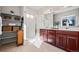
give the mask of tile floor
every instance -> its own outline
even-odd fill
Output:
[[[25,41],[27,42],[23,45],[17,47],[15,43],[5,44],[7,45],[2,45],[0,48],[0,52],[67,52],[61,49],[56,47],[44,42],[42,44],[40,47],[40,48],[35,47],[33,44],[27,41]]]

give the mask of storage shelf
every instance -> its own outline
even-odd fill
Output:
[[[8,37],[0,38],[3,39],[13,38],[17,38],[14,36],[10,37],[12,36]]]

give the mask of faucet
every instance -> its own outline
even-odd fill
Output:
[[[66,29],[69,29],[69,27],[66,27]]]
[[[68,20],[66,24],[68,25],[66,25],[66,29],[69,29],[69,25],[68,22],[69,24]]]

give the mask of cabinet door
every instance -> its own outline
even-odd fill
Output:
[[[65,49],[66,45],[66,36],[61,34],[57,34],[59,35],[56,35],[56,46],[60,47],[61,48]]]
[[[47,30],[45,30],[43,36],[43,41],[47,42]]]
[[[77,44],[78,40],[78,37],[72,36],[67,36],[67,47],[66,47],[68,51],[78,51],[78,44],[77,46],[78,42]]]
[[[51,30],[48,30],[48,42],[54,45],[55,45],[56,40],[55,37],[56,39],[55,35],[55,31]]]
[[[40,41],[41,39],[43,42],[44,37],[43,39],[44,31],[43,29],[40,29]]]
[[[21,30],[19,30],[17,34],[17,45],[22,45],[23,43],[23,31]]]
[[[47,30],[43,29],[41,29],[40,32],[40,39],[43,41],[47,41]]]

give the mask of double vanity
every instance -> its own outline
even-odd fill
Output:
[[[43,41],[55,46],[65,50],[68,51],[75,52],[79,51],[79,30],[77,29],[78,30],[68,29],[52,29],[48,28],[46,29],[40,29],[40,39],[43,40]]]

